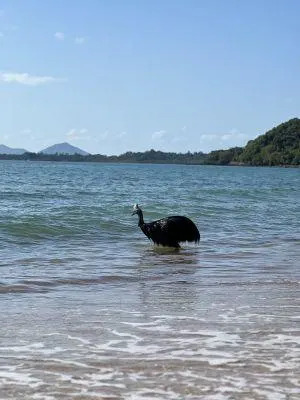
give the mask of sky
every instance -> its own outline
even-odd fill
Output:
[[[181,152],[208,151],[244,145],[250,140],[288,119],[299,117],[300,105],[300,0],[74,0],[70,1],[52,0],[0,0],[0,144],[37,151],[56,143],[68,142],[91,153],[118,154],[128,151],[143,151],[151,149]]]

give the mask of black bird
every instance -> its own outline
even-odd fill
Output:
[[[172,216],[160,219],[149,223],[145,223],[143,217],[143,213],[140,207],[136,203],[133,207],[133,211],[132,215],[138,214],[139,220],[138,225],[146,236],[154,242],[155,244],[165,246],[178,248],[180,247],[179,242],[185,242],[185,241],[198,243],[200,240],[200,234],[196,226],[189,218],[182,216]]]

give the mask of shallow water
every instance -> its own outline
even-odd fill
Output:
[[[300,236],[299,223],[300,169],[154,165],[88,164],[27,162],[0,161],[0,308],[0,399],[7,399],[201,399],[294,400],[299,398],[300,354],[299,320],[300,316],[299,283]],[[138,202],[143,208],[146,221],[174,214],[183,214],[193,219],[201,231],[200,246],[186,245],[178,251],[154,247],[137,227],[137,218],[131,216],[132,204]]]

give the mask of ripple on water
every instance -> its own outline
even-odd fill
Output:
[[[113,319],[112,310],[103,309],[111,323],[97,340],[91,340],[83,336],[74,336],[68,333],[50,332],[44,335],[44,341],[12,346],[0,346],[0,354],[6,362],[7,367],[2,367],[0,371],[4,392],[15,385],[23,387],[25,395],[38,394],[41,387],[46,396],[62,396],[64,392],[76,394],[84,393],[87,399],[91,399],[95,396],[121,397],[125,399],[155,397],[168,399],[183,398],[218,398],[223,396],[242,399],[255,398],[259,399],[285,398],[296,399],[298,383],[294,373],[299,367],[299,359],[294,355],[300,340],[296,331],[284,331],[280,334],[255,330],[241,332],[209,329],[203,320],[183,315],[153,315],[147,323],[142,314],[117,310]],[[275,386],[279,378],[281,382],[280,388]],[[128,315],[135,320],[128,322]],[[116,314],[119,320],[116,325]]]
[[[1,268],[0,301],[2,319],[0,326],[0,398],[4,400],[110,399],[223,400],[298,400],[300,366],[298,321],[299,317],[299,170],[278,169],[184,166],[33,163],[0,162],[1,188],[0,236]],[[170,214],[189,215],[200,228],[201,241],[199,246],[184,245],[180,251],[153,247],[138,229],[136,220],[130,215],[133,202],[139,202],[144,208],[146,221]]]

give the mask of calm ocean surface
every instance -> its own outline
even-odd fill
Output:
[[[300,372],[300,338],[299,331],[300,309],[300,233],[299,229],[300,169],[162,165],[88,164],[1,161],[0,166],[0,400],[121,399],[286,400],[299,400]],[[186,215],[196,223],[201,233],[200,246],[186,245],[179,251],[154,247],[137,227],[137,216],[131,216],[132,203],[137,203],[143,208],[146,221],[176,214]]]

